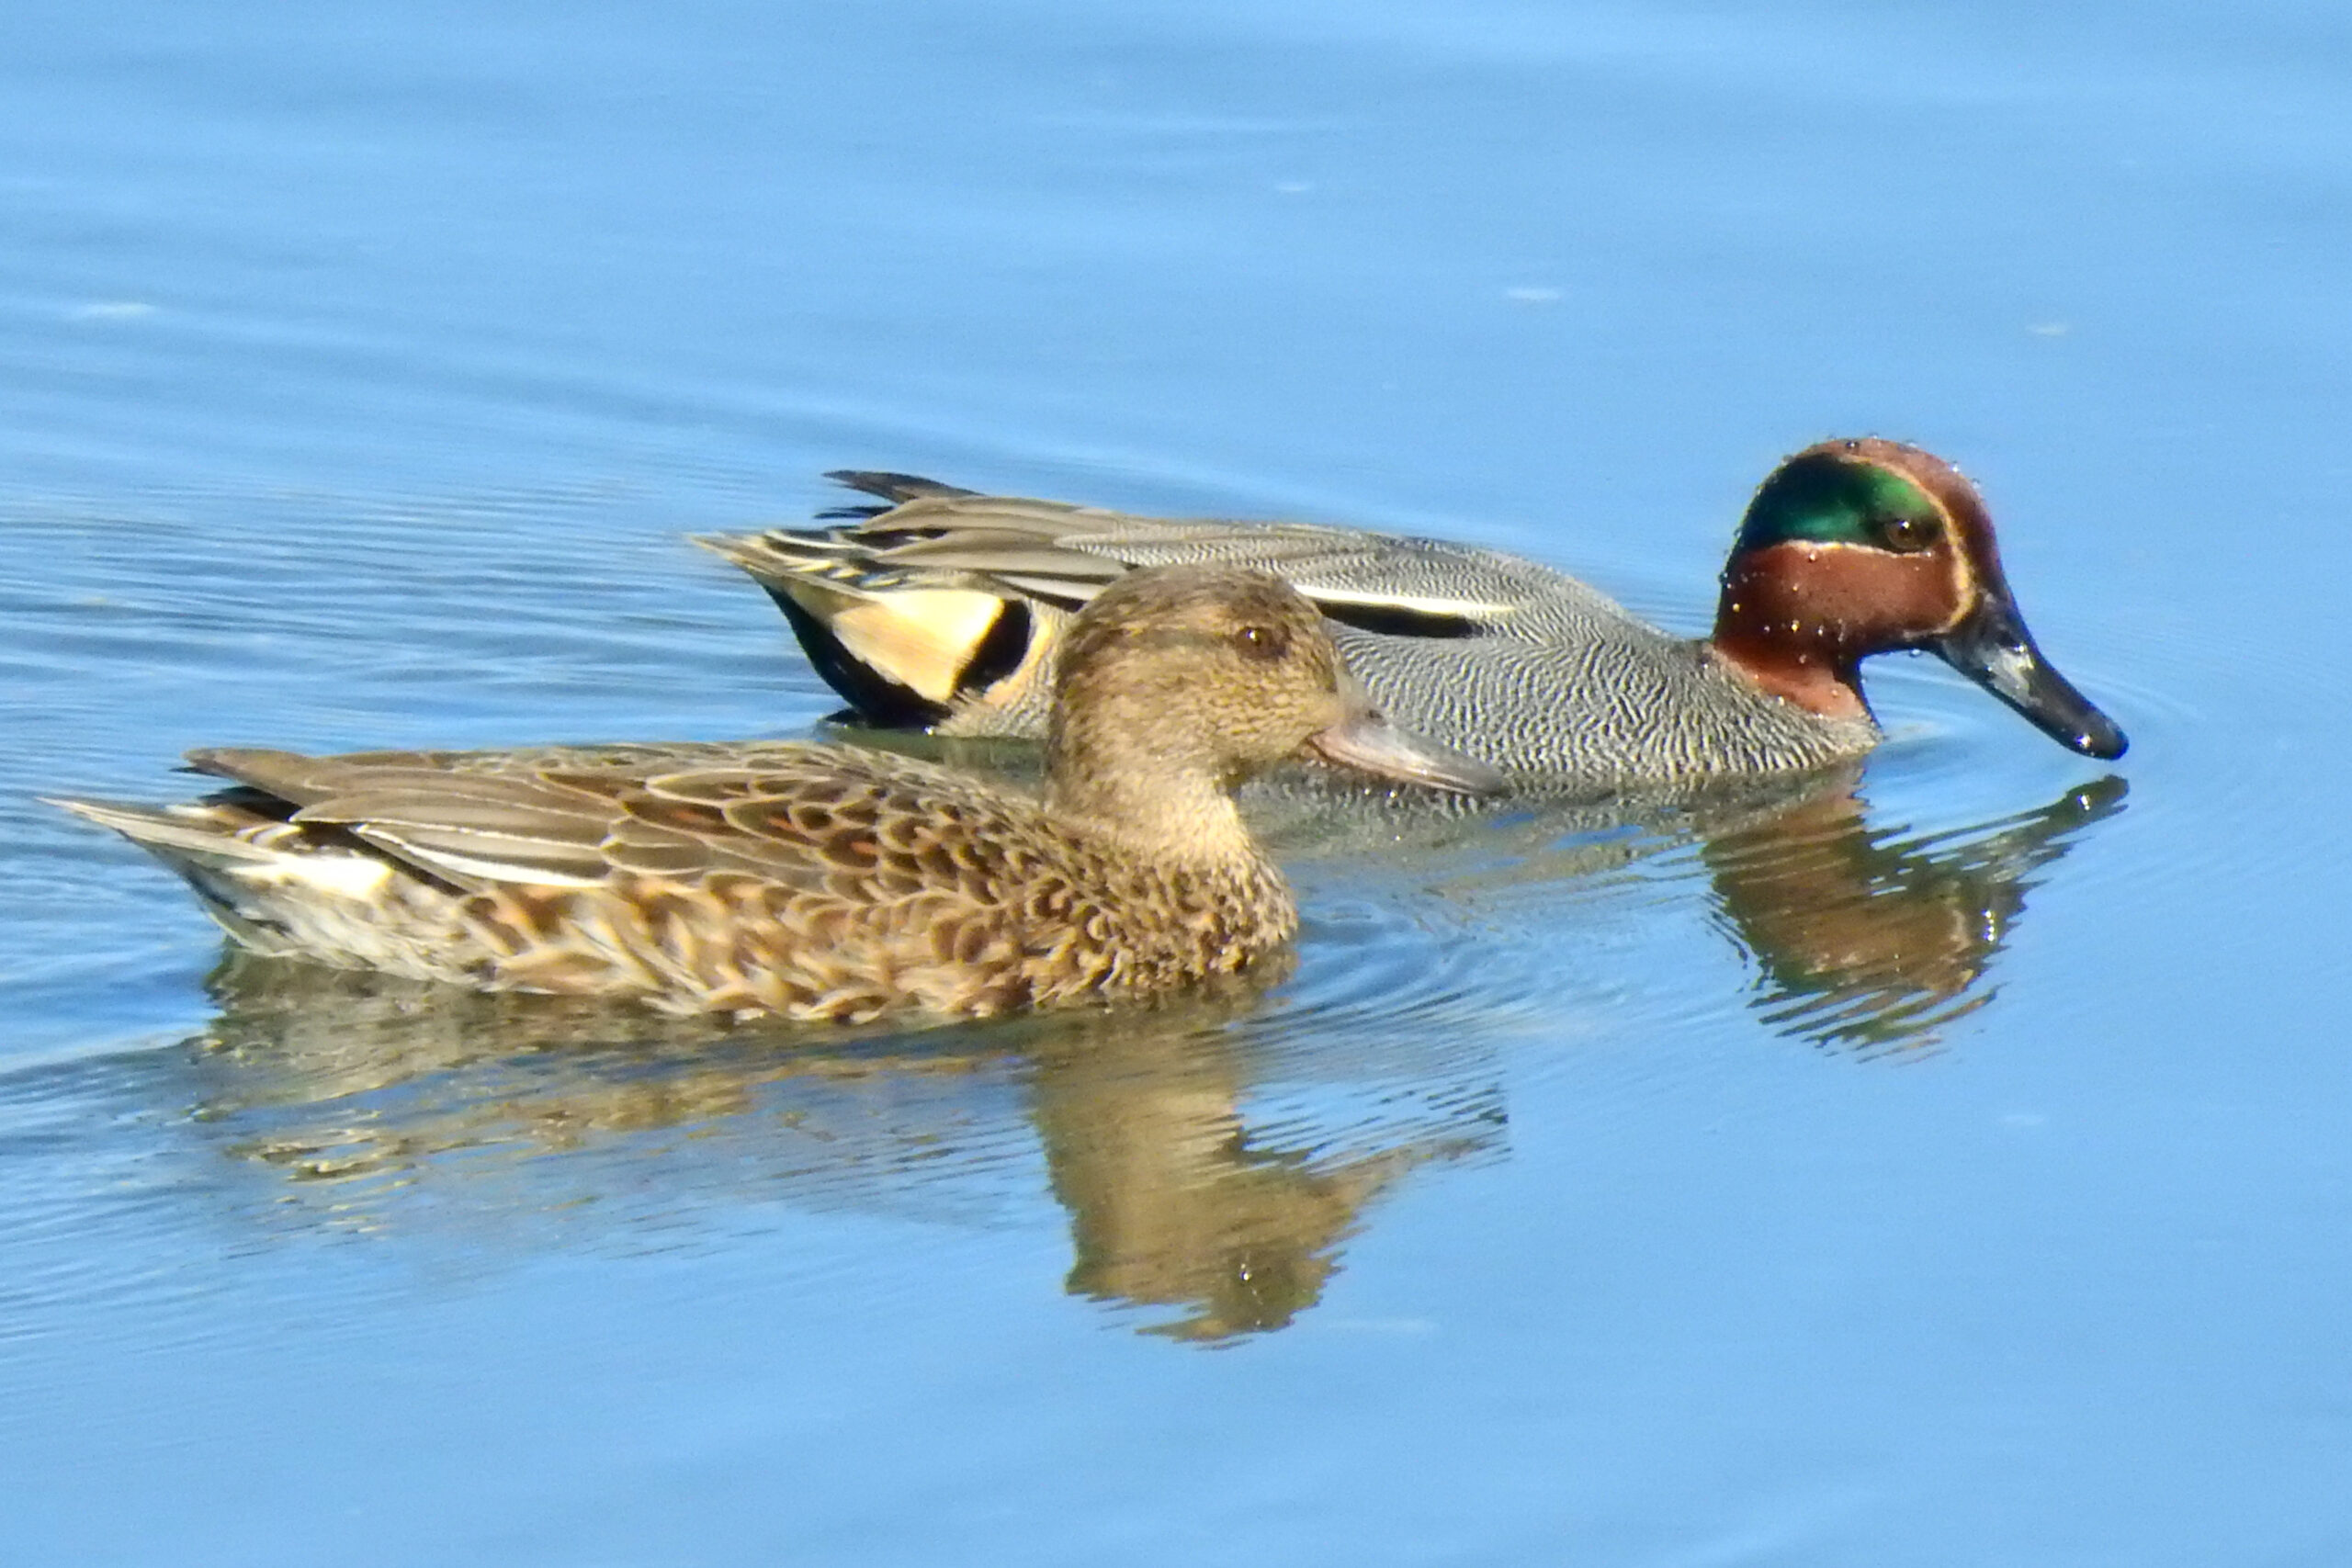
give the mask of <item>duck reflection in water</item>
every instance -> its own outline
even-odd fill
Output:
[[[1533,966],[1556,978],[1559,941],[1583,919],[1576,908],[1634,879],[1652,887],[1703,877],[1710,897],[1709,918],[1753,966],[1752,1010],[1777,1032],[1864,1055],[1930,1047],[1943,1030],[1994,999],[1994,963],[2014,931],[2029,894],[2086,833],[2123,809],[2128,786],[2113,774],[2072,788],[2039,808],[1928,831],[1887,822],[1863,794],[1864,766],[1853,763],[1800,780],[1649,796],[1521,798],[1497,807],[1395,801],[1294,773],[1250,797],[1260,831],[1295,872],[1323,854],[1359,863],[1369,876],[1395,875],[1485,915],[1490,941],[1536,948]]]
[[[210,981],[222,1012],[198,1042],[198,1124],[239,1156],[289,1178],[264,1208],[298,1224],[397,1232],[475,1215],[474,1227],[586,1226],[598,1245],[678,1245],[697,1210],[775,1202],[989,1223],[1013,1190],[1034,1190],[1035,1154],[1071,1227],[1070,1293],[1154,1315],[1148,1331],[1211,1344],[1282,1327],[1317,1303],[1371,1204],[1417,1166],[1498,1151],[1505,1128],[1498,1048],[1482,1031],[1266,999],[1285,967],[1162,1004],[925,1031],[719,1028],[567,998],[495,996],[232,953]],[[1508,913],[1479,924],[1556,950],[1563,904],[1632,874],[1656,886],[1702,877],[1709,915],[1755,965],[1749,1005],[1774,1031],[1866,1055],[1915,1052],[1994,997],[1995,963],[2034,887],[2083,834],[2123,807],[2122,781],[2107,777],[2027,812],[1925,833],[1875,820],[1849,772],[1796,795],[1643,809],[1630,828],[1592,805],[1401,816],[1393,801],[1362,821],[1327,798],[1286,825],[1268,810],[1276,837],[1322,836],[1317,860],[1356,884],[1396,874],[1464,910]]]
[[[1069,1290],[1107,1303],[1178,1308],[1187,1314],[1151,1330],[1184,1339],[1211,1341],[1282,1327],[1317,1302],[1365,1206],[1408,1170],[1429,1160],[1459,1157],[1495,1143],[1503,1128],[1498,1095],[1491,1090],[1455,1109],[1455,1122],[1386,1146],[1343,1156],[1301,1148],[1261,1148],[1243,1120],[1249,1067],[1231,1033],[1191,1038],[1109,1031],[1094,1041],[1065,1041],[1038,1063],[1033,1114],[1057,1196],[1071,1216],[1076,1261],[1066,1280]]]
[[[1766,820],[1706,837],[1700,854],[1712,882],[1720,924],[1755,963],[1754,1007],[1780,1032],[1868,1055],[1931,1046],[1948,1025],[1988,1004],[1997,992],[1989,972],[2025,907],[2026,896],[2085,831],[2124,808],[2124,780],[2110,775],[2067,792],[2042,807],[1973,826],[1929,833],[1874,824],[1851,785],[1836,786]]]
[[[1261,990],[1278,973],[1152,1006],[1035,1017],[917,1033],[757,1026],[723,1030],[556,997],[490,996],[232,952],[209,980],[222,1012],[197,1043],[204,1087],[197,1121],[238,1156],[292,1179],[265,1207],[277,1222],[369,1231],[428,1228],[470,1213],[468,1230],[563,1227],[601,1246],[690,1235],[695,1210],[769,1202],[990,1224],[1041,1145],[1050,1190],[1069,1215],[1074,1261],[1064,1284],[1071,1294],[1149,1314],[1145,1331],[1209,1344],[1281,1327],[1317,1303],[1366,1207],[1408,1169],[1494,1146],[1503,1128],[1490,1063],[1477,1053],[1398,1041],[1352,1083],[1288,1094],[1275,1136],[1252,1132],[1251,1100],[1269,1087]],[[1348,1039],[1317,1047],[1310,1077],[1346,1076]],[[1325,1098],[1346,1100],[1344,1123],[1310,1109]],[[1367,1123],[1361,1089],[1370,1085],[1382,1111]]]

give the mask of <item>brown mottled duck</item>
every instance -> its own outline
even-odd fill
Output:
[[[1275,578],[1235,568],[1190,565],[1130,575],[1096,596],[1063,635],[1042,798],[886,751],[784,742],[307,756],[267,750],[203,749],[188,763],[231,786],[197,801],[167,806],[56,802],[129,837],[182,874],[234,939],[255,950],[477,987],[635,998],[669,1010],[858,1021],[901,1010],[956,1017],[1149,992],[1243,969],[1292,938],[1297,919],[1286,883],[1246,831],[1231,793],[1251,773],[1300,754],[1442,790],[1484,793],[1501,783],[1490,770],[1394,728],[1374,708],[1307,602]]]

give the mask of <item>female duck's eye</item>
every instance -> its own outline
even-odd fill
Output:
[[[1287,639],[1278,628],[1259,625],[1249,625],[1239,627],[1233,635],[1233,640],[1244,656],[1261,660],[1271,660],[1280,656],[1286,649]]]
[[[1935,543],[1940,533],[1934,520],[1894,513],[1879,519],[1875,530],[1880,543],[1891,551],[1906,552],[1924,549]]]

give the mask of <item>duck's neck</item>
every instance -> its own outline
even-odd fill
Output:
[[[1724,666],[1758,690],[1827,720],[1867,720],[1871,716],[1860,690],[1857,661],[1839,658],[1833,650],[1791,646],[1784,637],[1719,626],[1707,646]]]
[[[1260,858],[1232,795],[1233,783],[1216,759],[1194,738],[1172,731],[1164,715],[1142,701],[1122,696],[1102,701],[1057,704],[1046,748],[1046,803],[1056,813],[1079,819],[1098,833],[1150,856],[1203,864],[1252,863]]]
[[[1726,567],[1714,629],[1707,646],[1724,666],[1760,690],[1826,719],[1869,721],[1870,714],[1860,687],[1860,659],[1878,649],[1865,632],[1868,618],[1862,603],[1849,604],[1854,586],[1842,579],[1854,563],[1840,558],[1825,563],[1823,547],[1781,544],[1740,553]]]

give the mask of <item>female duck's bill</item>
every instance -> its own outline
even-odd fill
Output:
[[[1394,724],[1378,710],[1362,682],[1342,665],[1339,688],[1348,716],[1309,737],[1302,748],[1303,754],[1340,768],[1463,795],[1494,795],[1508,790],[1509,778],[1500,771],[1464,754],[1439,745]]]
[[[1372,708],[1311,606],[1277,579],[1232,568],[1178,566],[1135,573],[1100,596],[1069,627],[1042,800],[892,753],[785,743],[541,749],[503,752],[378,752],[319,758],[260,750],[198,750],[189,762],[231,786],[204,799],[167,807],[57,801],[150,850],[192,884],[217,921],[254,951],[478,987],[634,998],[665,1010],[857,1022],[897,1010],[958,1016],[1159,990],[1243,971],[1289,941],[1297,922],[1288,887],[1249,835],[1231,795],[1240,779],[1291,756],[1316,755],[1410,782],[1476,793],[1500,785],[1493,771],[1395,729]]]

